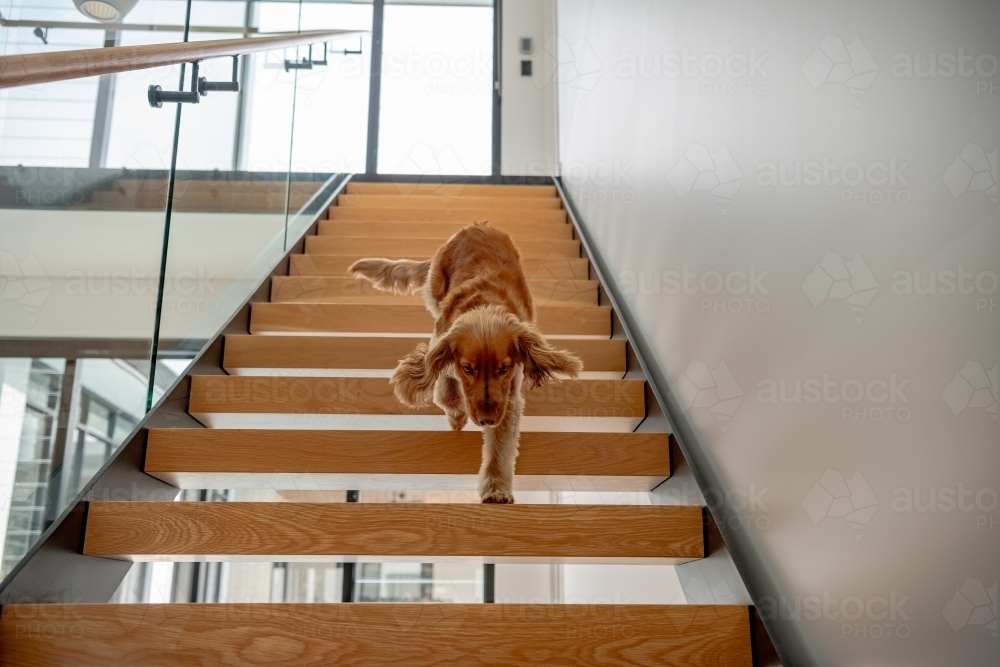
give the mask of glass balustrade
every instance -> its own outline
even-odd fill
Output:
[[[240,92],[210,91],[195,104],[150,106],[147,91],[152,84],[166,91],[191,91],[191,63],[0,90],[0,546],[3,555],[0,578],[9,573],[115,452],[150,410],[258,287],[319,214],[343,173],[366,171],[372,39],[366,31],[318,45],[245,54],[235,62]],[[135,563],[113,599],[117,602],[199,602],[484,601],[483,563],[222,563]],[[245,34],[324,29],[371,30],[372,3],[196,0],[142,0],[121,21],[132,27],[108,31],[69,6],[58,9],[37,0],[0,0],[0,16],[20,24],[1,26],[0,55],[236,38]],[[182,491],[178,501],[346,502],[344,491],[308,496],[280,490],[207,490]],[[218,83],[232,80],[235,63],[229,57],[199,61],[198,76]],[[362,492],[354,502],[441,502],[441,498],[407,492]],[[388,138],[405,135],[396,78],[384,83],[395,115],[386,116]],[[478,145],[458,173],[477,172],[487,153]],[[476,8],[473,27],[488,36],[483,10]],[[389,17],[393,31],[404,30],[403,9]],[[73,26],[44,28],[41,24],[57,21]],[[310,59],[327,63],[297,68]]]
[[[151,106],[146,92],[151,84],[168,91],[191,91],[191,64],[0,89],[0,554],[0,577],[5,576],[67,507],[199,353],[248,298],[314,218],[335,174],[324,164],[302,163],[294,173],[290,169],[297,144],[293,124],[298,69],[286,69],[285,61],[302,61],[308,47],[245,54],[235,64],[241,92],[211,91],[194,104]],[[131,27],[110,32],[75,9],[32,0],[0,1],[0,55],[7,56],[91,48],[239,38],[260,31],[257,4],[211,0],[142,0],[122,21]],[[234,61],[228,57],[200,61],[199,76],[209,81],[232,81]],[[356,50],[357,36],[330,44]],[[313,27],[341,28],[330,23]]]

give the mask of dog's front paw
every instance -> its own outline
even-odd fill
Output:
[[[448,415],[449,423],[452,430],[457,432],[462,431],[465,425],[468,421],[468,417],[464,412],[461,416],[452,415]]]
[[[495,489],[494,491],[488,492],[482,496],[482,504],[514,504],[515,502],[514,497],[512,493],[506,493]]]

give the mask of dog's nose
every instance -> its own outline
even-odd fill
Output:
[[[479,422],[481,426],[492,426],[496,423],[494,419],[487,419],[483,418],[485,419],[480,419]]]

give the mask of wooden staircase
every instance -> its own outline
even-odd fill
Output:
[[[480,460],[480,433],[472,428],[452,433],[438,408],[408,409],[396,403],[387,381],[398,359],[428,336],[433,323],[418,297],[385,295],[346,275],[347,266],[360,256],[429,257],[453,233],[471,220],[485,220],[510,233],[521,250],[543,333],[584,359],[582,378],[528,392],[515,488],[520,491],[650,491],[671,474],[668,434],[632,432],[646,415],[644,380],[626,378],[626,341],[611,337],[611,316],[553,186],[437,185],[350,183],[300,254],[291,258],[289,276],[273,279],[270,302],[252,305],[249,334],[225,336],[224,375],[192,376],[188,410],[204,429],[151,429],[147,438],[144,471],[182,489],[473,489]],[[275,604],[5,605],[0,622],[0,663],[23,665],[613,665],[736,666],[752,664],[750,609],[739,605]],[[459,558],[505,563],[683,563],[707,556],[703,507],[674,505],[470,504],[171,502],[91,501],[82,553],[105,558],[137,560],[354,560],[433,562]]]

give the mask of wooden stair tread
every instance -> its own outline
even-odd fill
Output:
[[[357,604],[128,604],[50,604],[38,605],[4,605],[0,617],[0,663],[60,667],[123,665],[187,666],[264,664],[276,667],[307,665],[406,665],[410,667],[506,667],[525,664],[633,667],[663,665],[678,667],[751,667],[752,655],[748,607],[736,605],[625,605],[425,604],[403,603]]]
[[[318,276],[301,277],[297,276],[281,276],[272,278],[271,302],[328,303],[397,303],[424,304],[422,294],[396,295],[378,290],[366,280],[347,277],[341,278]],[[551,302],[565,302],[586,305],[598,305],[598,282],[591,281],[538,279],[529,281],[529,285],[536,307]]]
[[[548,279],[565,280],[569,279],[584,280],[589,279],[589,263],[587,259],[579,257],[565,257],[554,253],[546,257],[521,257],[522,268],[529,280],[538,279]],[[319,275],[337,277],[347,276],[347,269],[355,261],[361,258],[360,254],[349,255],[335,254],[327,255],[315,254],[305,255],[291,255],[290,276]],[[408,254],[407,258],[421,260],[430,258],[432,253],[422,254]],[[404,258],[401,253],[384,255],[390,259]]]
[[[331,304],[261,303],[252,304],[251,319],[251,333],[316,333],[353,332],[426,334],[433,330],[434,320],[423,305]],[[556,305],[544,305],[537,308],[536,317],[539,329],[547,335],[584,335],[611,336],[610,306]]]
[[[429,336],[306,336],[275,336],[229,335],[225,337],[223,366],[230,374],[240,374],[242,369],[312,369],[318,371],[324,369],[391,369],[396,367],[398,361],[421,342],[427,342]],[[585,371],[625,371],[625,339],[582,339],[549,337],[549,341],[555,346],[571,351],[582,359]]]
[[[606,505],[532,504],[498,505],[469,504],[95,501],[89,504],[83,554],[137,560],[235,559],[284,560],[292,557],[325,559],[351,557],[382,560],[484,559],[517,562],[618,562],[636,559],[646,562],[680,563],[704,557],[703,517],[701,507],[676,505]]]
[[[452,184],[418,183],[368,183],[351,180],[346,187],[346,192],[350,194],[433,195],[456,197],[467,196],[545,197],[558,197],[555,185],[519,185],[497,184],[470,184],[456,183]]]
[[[148,436],[144,472],[181,488],[404,489],[475,489],[480,460],[481,434],[475,431],[419,432],[331,430],[151,429]],[[515,489],[523,490],[576,491],[649,491],[670,475],[668,435],[660,433],[526,433],[521,434]]]
[[[362,377],[255,376],[192,375],[189,411],[194,416],[217,413],[312,414],[436,415],[442,413],[438,407],[410,408],[399,404],[393,394],[388,378]],[[644,414],[644,381],[635,379],[581,379],[566,381],[525,391],[525,416],[574,416],[585,410],[599,410],[602,417]]]
[[[332,221],[327,220],[318,222],[318,236],[361,237],[441,238],[445,240],[467,225],[456,222],[410,222],[382,221],[356,222],[336,220]],[[545,223],[491,222],[490,226],[508,233],[515,239],[573,239],[573,227],[564,223]]]
[[[541,222],[564,223],[568,220],[564,210],[535,210],[456,208],[438,209],[338,207],[331,207],[328,212],[329,220],[370,221],[455,221],[465,223],[479,221],[502,222]]]
[[[344,208],[388,208],[411,209],[470,208],[507,210],[562,210],[562,204],[558,198],[524,197],[494,197],[472,196],[450,197],[429,195],[372,195],[347,193],[338,197],[337,206]]]
[[[426,239],[422,238],[339,237],[329,236],[306,236],[305,248],[306,254],[357,254],[361,256],[384,256],[388,254],[403,254],[414,253],[419,256],[432,255],[445,243],[447,237]],[[580,244],[579,240],[563,239],[529,239],[515,241],[516,246],[523,256],[547,257],[552,254],[574,257],[580,257]]]

